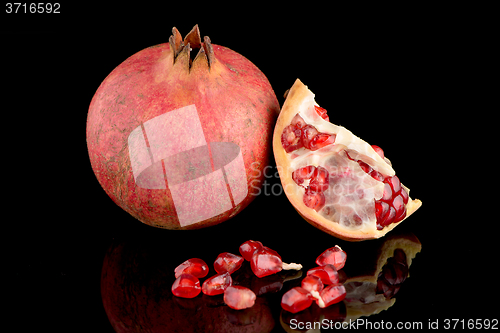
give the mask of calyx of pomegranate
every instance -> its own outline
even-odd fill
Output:
[[[311,224],[339,238],[351,241],[379,238],[383,236],[420,207],[421,201],[409,199],[409,189],[401,184],[391,164],[380,147],[370,145],[347,129],[331,123],[327,111],[314,102],[314,94],[298,79],[287,95],[275,128],[273,140],[273,149],[281,181],[287,196],[297,211]]]
[[[174,53],[174,57],[173,60],[174,64],[181,63],[190,70],[195,64],[202,63],[210,68],[211,65],[216,61],[212,45],[209,36],[204,36],[204,42],[202,43],[198,25],[195,25],[191,31],[187,34],[183,40],[181,35],[177,28],[172,28],[172,34],[169,39],[170,46]],[[191,51],[195,50],[199,50],[194,59],[191,58]]]

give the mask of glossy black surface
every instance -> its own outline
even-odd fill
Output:
[[[338,240],[312,227],[297,214],[281,190],[274,165],[269,171],[261,194],[242,212],[231,220],[211,228],[186,232],[160,230],[141,224],[113,203],[101,188],[91,169],[86,149],[85,134],[87,110],[94,92],[105,77],[126,58],[146,47],[168,41],[171,27],[176,26],[184,35],[198,22],[203,35],[209,35],[213,43],[226,46],[246,56],[265,73],[282,105],[284,93],[298,76],[316,95],[316,101],[328,110],[332,122],[343,125],[370,143],[382,146],[402,182],[411,189],[410,196],[423,200],[423,207],[395,229],[394,233],[412,233],[423,245],[409,269],[410,276],[401,286],[393,306],[368,319],[372,322],[421,322],[424,328],[436,320],[443,329],[447,319],[477,320],[499,318],[495,304],[499,296],[496,284],[496,220],[492,204],[486,205],[466,187],[479,181],[466,176],[472,169],[456,173],[455,140],[450,140],[449,124],[440,124],[437,116],[446,109],[436,98],[445,95],[448,66],[442,63],[454,43],[441,42],[440,25],[431,28],[418,19],[354,20],[341,21],[317,19],[310,22],[302,17],[280,20],[280,13],[260,16],[259,23],[243,18],[216,24],[212,20],[166,15],[148,25],[137,25],[132,11],[88,13],[84,21],[74,8],[52,22],[47,16],[30,22],[25,16],[6,28],[2,40],[4,92],[3,121],[5,138],[3,142],[4,188],[8,200],[4,204],[4,251],[8,315],[6,322],[12,321],[22,331],[44,327],[56,332],[113,332],[103,301],[103,294],[139,288],[146,300],[129,299],[130,304],[149,304],[153,313],[157,304],[180,308],[176,321],[191,321],[203,318],[203,308],[219,309],[207,316],[224,315],[228,321],[243,327],[254,319],[223,310],[217,300],[173,301],[170,291],[174,268],[188,258],[201,257],[211,266],[219,252],[238,252],[239,245],[249,239],[258,240],[280,253],[284,261],[302,263],[306,269],[314,266],[314,259],[327,248],[338,244],[348,253],[346,271],[371,266],[384,239],[355,243]],[[266,314],[272,314],[274,331],[281,332],[279,301],[282,294],[297,282],[287,281],[280,291],[259,298]],[[114,272],[132,271],[126,284],[102,291],[102,274],[112,263]],[[134,318],[149,317],[147,308],[129,306],[120,314],[144,329],[149,325]],[[106,261],[117,247],[124,250],[110,262]],[[151,11],[145,10],[134,16],[147,15]]]

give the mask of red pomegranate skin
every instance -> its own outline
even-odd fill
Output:
[[[196,229],[220,223],[235,215],[248,205],[259,192],[264,177],[263,168],[268,165],[272,132],[279,110],[279,105],[273,90],[265,75],[247,59],[228,48],[212,44],[214,59],[209,63],[206,57],[198,57],[190,64],[189,52],[180,52],[175,59],[171,44],[165,43],[147,48],[131,56],[109,74],[96,91],[89,108],[86,137],[91,165],[100,184],[114,202],[137,219],[151,226],[170,229]],[[181,153],[197,136],[204,137],[206,145],[198,148],[203,150],[211,147],[211,152],[195,153],[174,163],[174,167],[154,156],[152,137],[168,135],[168,146]],[[212,175],[220,163],[227,163],[240,152],[244,168],[244,177],[241,165],[235,175],[231,168],[224,168],[224,180],[217,190],[206,188],[190,189],[182,183],[194,177]],[[147,128],[147,122],[155,118],[186,107],[197,114],[201,128],[186,131],[191,125],[192,119],[168,117],[169,121],[152,130]],[[149,155],[156,170],[140,181],[157,184],[149,188],[137,185],[138,167]],[[148,145],[148,155],[142,143],[142,160],[130,156],[141,150],[129,146],[129,137],[134,130]],[[175,193],[169,177],[168,172],[177,173],[177,189]],[[231,149],[214,152],[214,144],[225,143]],[[215,153],[219,153],[221,161],[216,161]],[[210,155],[210,162],[202,159]],[[218,177],[222,179],[219,169]]]

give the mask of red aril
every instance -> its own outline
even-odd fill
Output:
[[[282,270],[283,263],[280,256],[274,251],[264,246],[262,249],[256,251],[253,255],[251,259],[251,268],[254,274],[258,277],[263,277],[274,274]]]
[[[318,276],[314,275],[308,275],[302,280],[301,285],[301,287],[310,292],[313,291],[320,292],[323,290],[324,286],[323,282],[321,280]]]
[[[346,290],[343,284],[333,284],[321,290],[320,296],[324,303],[324,306],[327,307],[333,304],[337,303],[345,299],[346,294]]]
[[[204,281],[202,285],[202,292],[206,295],[212,296],[215,295],[223,294],[227,287],[232,286],[232,279],[230,273],[226,272],[227,273],[218,274]]]
[[[226,252],[219,254],[214,263],[214,268],[218,274],[227,272],[232,273],[241,267],[244,260],[243,257]]]
[[[330,123],[326,110],[318,106],[314,99],[314,94],[298,79],[289,91],[275,127],[273,142],[273,149],[281,181],[286,195],[294,207],[308,222],[322,230],[342,239],[353,241],[378,238],[383,236],[421,206],[420,200],[412,200],[409,196],[409,189],[401,184],[391,164],[380,147],[370,145],[343,127]]]
[[[346,254],[337,244],[336,246],[328,249],[323,252],[316,260],[316,265],[322,266],[328,264],[333,265],[338,271],[344,267],[346,260]]]
[[[241,286],[228,286],[224,292],[224,302],[231,308],[236,310],[240,310],[245,309],[251,307],[255,304],[256,296],[254,292],[248,288]]]
[[[334,284],[339,282],[339,276],[337,271],[334,266],[330,264],[327,264],[322,266],[311,268],[311,269],[307,271],[307,275],[312,275],[316,276],[321,279],[322,283],[326,285]]]
[[[298,270],[302,269],[302,265],[294,263],[283,263],[279,254],[275,251],[265,246],[260,249],[256,250],[253,254],[250,262],[251,266],[251,269],[256,276],[260,278],[274,274],[279,272],[282,270]]]
[[[296,313],[301,311],[307,308],[312,304],[313,298],[307,290],[301,287],[296,287],[291,289],[282,296],[281,305],[283,309],[292,313]]]
[[[220,223],[234,216],[247,206],[260,192],[269,158],[272,131],[280,107],[270,83],[262,72],[246,58],[228,48],[214,44],[206,37],[202,39],[197,25],[184,39],[175,27],[169,42],[147,48],[131,56],[113,70],[99,86],[89,106],[86,135],[91,166],[100,184],[111,199],[123,209],[142,222],[155,227],[171,229],[197,229]]]
[[[193,275],[189,274],[181,274],[174,282],[171,289],[173,294],[178,297],[187,298],[193,298],[197,296],[201,291],[200,283],[198,278]]]
[[[175,268],[175,277],[178,278],[181,274],[186,273],[191,274],[198,278],[204,278],[208,273],[208,266],[202,259],[196,258],[192,258],[187,260]]]
[[[239,247],[239,251],[245,260],[250,261],[255,251],[261,249],[263,246],[261,242],[257,241],[250,240],[245,242]]]

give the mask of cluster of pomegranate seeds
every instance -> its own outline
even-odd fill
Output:
[[[189,259],[174,269],[176,279],[172,287],[173,294],[178,297],[189,298],[196,297],[201,292],[206,295],[212,296],[217,295],[224,294],[224,302],[231,308],[238,310],[244,309],[253,306],[257,295],[250,289],[246,287],[238,285],[233,285],[233,280],[231,274],[238,270],[242,265],[245,259],[250,262],[251,268],[258,278],[274,274],[284,269],[294,269],[298,270],[303,267],[298,264],[287,264],[282,262],[281,257],[277,252],[267,247],[263,246],[261,242],[250,240],[241,245],[239,249],[241,256],[226,252],[219,254],[214,263],[214,268],[217,274],[205,280],[201,288],[199,278],[205,277],[208,273],[208,266],[203,260],[196,258]]]
[[[327,190],[329,185],[329,174],[327,170],[320,166],[317,167],[310,165],[309,166],[303,167],[293,171],[292,178],[296,184],[305,188],[305,192],[303,197],[303,201],[306,206],[317,211],[321,210],[325,203],[325,196],[323,192]]]
[[[409,270],[406,256],[405,252],[401,249],[395,249],[393,257],[389,258],[379,274],[377,282],[376,294],[383,294],[387,298],[391,298],[399,291],[401,284],[405,281],[408,276]]]
[[[312,125],[306,124],[302,117],[297,113],[292,120],[290,125],[284,128],[281,138],[282,145],[286,152],[289,153],[302,147],[314,151],[318,149],[334,143],[336,136],[335,134],[330,135],[330,134],[318,132],[318,130]],[[318,112],[323,119],[328,118],[324,109],[320,108],[325,112],[322,114]]]
[[[384,190],[382,198],[378,200],[375,200],[375,211],[377,219],[377,229],[381,230],[392,223],[396,223],[402,220],[406,217],[406,204],[408,203],[409,197],[407,191],[403,188],[399,179],[397,176],[387,177],[384,176],[364,162],[360,160],[356,160],[364,172],[368,174],[373,178],[384,183]],[[384,151],[378,146],[372,144],[372,148],[384,159]],[[349,159],[354,160],[348,154],[347,155]]]
[[[346,297],[346,291],[344,286],[339,280],[339,275],[335,266],[342,268],[345,264],[346,258],[345,252],[341,250],[338,246],[325,250],[315,261],[320,266],[312,268],[307,272],[307,276],[303,279],[300,287],[293,288],[283,295],[281,303],[283,309],[292,313],[296,313],[305,309],[311,305],[314,299],[319,307],[323,308],[340,302]]]

